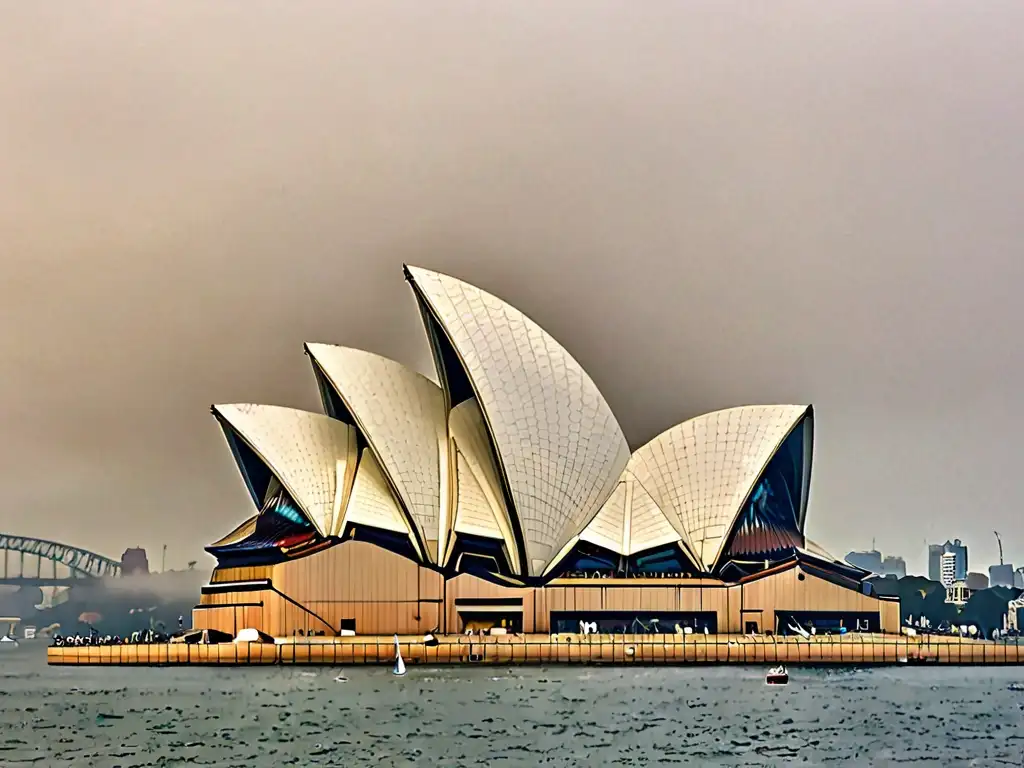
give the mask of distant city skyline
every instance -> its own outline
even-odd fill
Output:
[[[844,557],[847,552],[861,552],[878,551],[884,556],[893,556],[902,557],[906,562],[908,574],[927,576],[929,571],[928,554],[928,546],[944,544],[959,539],[969,552],[969,570],[987,574],[989,566],[999,564],[998,546],[994,546],[996,556],[990,563],[975,554],[980,547],[976,548],[971,545],[972,537],[966,534],[959,534],[946,537],[922,544],[923,553],[914,552],[908,553],[888,549],[882,545],[877,536],[865,546],[847,548],[840,553],[836,551],[837,556]],[[1006,564],[1012,564],[1014,570],[1024,566],[1024,551],[1016,561],[1011,556],[1012,549],[1010,545],[1011,539],[1004,536],[1004,548],[1003,559]]]

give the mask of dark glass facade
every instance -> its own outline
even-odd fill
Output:
[[[732,537],[726,549],[725,560],[772,561],[788,555],[805,543],[800,530],[800,523],[806,504],[806,496],[809,477],[810,423],[805,417],[791,432],[770,460],[755,484],[735,527]]]
[[[649,550],[626,557],[621,556],[611,551],[586,542],[580,542],[572,551],[559,570],[559,576],[582,576],[635,577],[676,575],[681,576],[695,575],[688,560],[678,546],[671,545]]]
[[[713,611],[707,612],[599,611],[553,611],[550,615],[551,632],[560,633],[578,633],[581,629],[581,622],[597,625],[596,633],[604,634],[677,634],[688,628],[693,632],[714,634],[717,630],[717,613]]]

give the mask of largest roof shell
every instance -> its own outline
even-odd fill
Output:
[[[628,445],[614,414],[590,377],[565,349],[530,318],[497,297],[453,277],[407,265],[406,272],[460,358],[485,417],[525,540],[530,576],[539,576],[565,543],[580,533],[610,496],[630,457]]]

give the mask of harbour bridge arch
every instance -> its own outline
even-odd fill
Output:
[[[121,566],[119,562],[84,549],[53,541],[0,533],[0,584],[11,585],[70,585],[87,580],[120,576]]]

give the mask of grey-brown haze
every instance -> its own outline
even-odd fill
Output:
[[[972,570],[997,559],[993,528],[1003,533],[1009,559],[1024,560],[1020,502],[1024,168],[1024,7],[1020,3],[736,2],[357,0],[346,2],[6,2],[0,3],[0,530],[57,539],[116,556],[127,546],[168,547],[168,566],[179,567],[249,514],[250,505],[208,406],[214,402],[264,402],[318,410],[318,397],[301,343],[320,340],[369,349],[430,372],[429,350],[400,265],[410,262],[464,278],[522,308],[563,343],[595,378],[634,448],[681,419],[744,403],[812,402],[818,431],[808,533],[837,554],[872,543],[923,568],[924,541],[959,536],[972,547]]]

